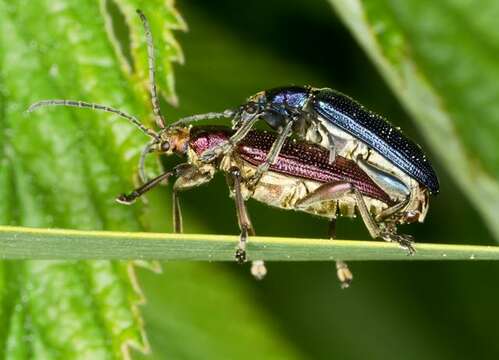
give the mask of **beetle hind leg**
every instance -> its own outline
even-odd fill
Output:
[[[397,234],[396,227],[394,223],[388,223],[390,224],[385,224],[384,228],[380,232],[379,237],[386,241],[398,243],[400,247],[407,250],[409,255],[414,255],[416,251],[413,245],[414,240],[412,236],[407,234]]]
[[[353,193],[355,197],[357,208],[365,225],[369,232],[372,238],[380,238],[386,241],[398,243],[403,248],[407,250],[409,255],[413,255],[415,250],[412,244],[413,236],[400,234],[396,234],[396,227],[394,222],[385,221],[377,222],[370,213],[368,209],[362,194],[351,183],[345,182],[332,182],[323,185],[297,202],[297,207],[308,207],[315,203],[326,201],[336,200],[348,193]]]
[[[410,235],[396,233],[396,228],[395,223],[383,222],[378,224],[369,212],[369,211],[362,195],[356,188],[351,188],[356,198],[357,207],[362,218],[370,234],[374,238],[380,238],[386,241],[398,243],[400,247],[408,251],[408,255],[413,255],[416,251],[413,245],[413,237]]]

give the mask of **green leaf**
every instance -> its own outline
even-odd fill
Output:
[[[177,104],[178,100],[174,91],[174,79],[172,66],[173,62],[184,63],[184,57],[179,45],[172,35],[172,30],[187,30],[187,26],[181,16],[176,12],[171,4],[167,6],[163,6],[161,1],[133,0],[114,0],[123,13],[130,32],[131,47],[130,52],[133,60],[132,64],[129,57],[119,41],[113,41],[121,62],[127,73],[132,75],[140,86],[141,93],[145,95],[148,102],[148,93],[142,90],[149,87],[148,76],[147,49],[142,24],[135,10],[139,9],[147,15],[151,30],[157,42],[161,42],[161,46],[155,46],[156,68],[158,73],[164,75],[157,78],[156,82],[158,87],[172,104]],[[108,26],[112,26],[112,17],[107,17]]]
[[[147,295],[151,300],[144,312],[151,341],[156,347],[151,357],[143,357],[149,359],[266,359],[302,359],[306,358],[300,351],[299,347],[288,338],[285,331],[272,313],[266,310],[255,295],[254,282],[245,282],[241,277],[229,272],[219,264],[172,262],[161,276],[143,272],[140,277],[148,291]],[[168,316],[157,316],[164,313],[164,308],[169,310]],[[158,283],[164,284],[161,288]]]
[[[110,40],[114,35],[108,19],[112,17],[119,19],[120,14],[110,15],[108,1],[57,2],[48,0],[33,2],[0,0],[0,194],[0,223],[14,225],[90,229],[141,230],[141,206],[125,207],[113,202],[116,195],[132,187],[138,155],[147,138],[123,120],[106,114],[81,110],[56,109],[44,110],[28,115],[25,111],[31,103],[43,99],[60,98],[79,99],[108,104],[137,115],[147,121],[146,111],[149,107],[144,85],[147,74],[142,72],[122,73],[122,62]],[[144,299],[135,281],[133,265],[129,262],[89,261],[68,262],[64,261],[17,261],[0,263],[0,357],[17,359],[38,358],[106,359],[127,357],[130,346],[147,352],[148,344],[144,334],[142,320],[137,307]],[[164,47],[163,53],[168,52],[159,73],[159,83],[168,83],[167,94],[173,98],[173,85],[170,61],[181,58],[180,51],[172,39],[170,29],[182,27],[181,19],[171,4],[158,1],[116,1],[117,9],[127,15],[130,8],[146,4],[157,9],[153,26],[172,44]],[[139,24],[132,32],[139,32],[143,29]]]
[[[239,240],[239,236],[219,235],[125,232],[62,230],[0,226],[0,257],[4,259],[34,259],[67,260],[92,259],[116,259],[123,260],[134,258],[145,260],[190,260],[213,261],[233,261],[235,247]],[[345,260],[499,260],[499,247],[467,245],[417,243],[417,253],[407,257],[407,251],[393,243],[369,241],[266,237],[253,236],[248,244],[248,258],[275,261],[329,261],[338,259]]]
[[[499,67],[496,62],[499,55],[499,35],[496,24],[499,13],[499,3],[492,1],[481,2],[478,8],[476,3],[451,0],[432,2],[432,6],[417,0],[402,1],[388,0],[330,0],[334,8],[379,69],[401,102],[416,121],[429,145],[476,207],[499,241],[499,223],[496,218],[499,211],[499,102]]]

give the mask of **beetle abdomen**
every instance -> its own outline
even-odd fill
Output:
[[[318,89],[313,92],[314,99],[313,104],[314,110],[325,119],[371,147],[403,171],[428,188],[431,193],[438,193],[439,185],[437,177],[430,163],[420,147],[408,138],[399,130],[382,117],[368,110],[356,101],[345,95],[331,89]]]

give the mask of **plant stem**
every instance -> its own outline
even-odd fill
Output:
[[[88,231],[0,226],[0,259],[45,259],[60,260],[93,259],[195,260],[208,261],[232,261],[238,237],[223,235],[115,232],[107,231]],[[248,246],[248,254],[250,258],[277,261],[319,261],[339,259],[348,260],[499,260],[499,247],[491,246],[429,244],[416,243],[416,255],[410,256],[396,244],[374,241],[331,240],[264,237],[251,237]]]

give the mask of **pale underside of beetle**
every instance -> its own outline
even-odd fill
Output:
[[[374,150],[361,141],[339,128],[324,121],[319,127],[308,127],[305,138],[309,141],[315,142],[326,148],[330,147],[329,140],[331,136],[333,137],[337,155],[349,159],[354,160],[373,180],[378,185],[387,193],[394,202],[408,202],[403,211],[411,211],[414,218],[413,221],[423,222],[428,211],[429,204],[428,200],[429,192],[427,188],[423,186],[416,180],[394,165],[378,152]]]

